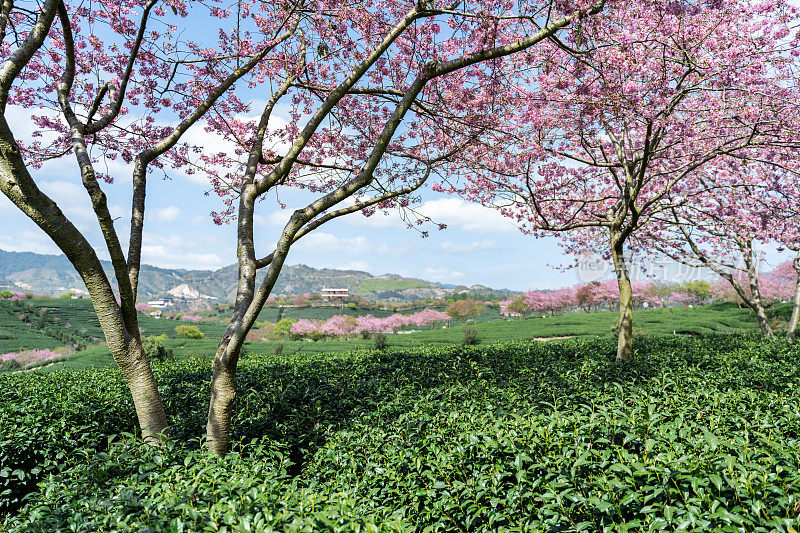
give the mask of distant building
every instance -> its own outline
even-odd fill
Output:
[[[323,299],[328,300],[347,300],[349,297],[349,290],[345,288],[323,288],[320,294]]]
[[[157,300],[153,300],[146,303],[152,308],[159,309],[163,309],[169,306],[173,305],[172,300],[164,299]]]

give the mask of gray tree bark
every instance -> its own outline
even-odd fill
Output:
[[[632,287],[623,253],[623,243],[620,239],[620,234],[612,231],[611,242],[612,259],[617,279],[620,294],[619,307],[619,323],[618,344],[616,356],[617,361],[627,360],[631,357],[633,340],[633,306]]]

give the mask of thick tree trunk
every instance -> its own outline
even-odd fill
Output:
[[[207,436],[207,447],[216,454],[222,455],[229,452],[231,428],[236,390],[235,383],[236,365],[224,364],[224,354],[227,348],[227,344],[219,347],[213,364],[211,390],[208,418],[206,430]]]
[[[116,298],[99,260],[91,245],[62,212],[54,201],[38,188],[29,173],[4,116],[0,114],[0,190],[26,215],[42,229],[65,254],[83,280],[91,299],[111,352],[129,386],[144,438],[151,442],[160,442],[161,434],[166,430],[167,420],[152,371],[142,349],[135,312],[131,311],[127,317],[116,302]]]
[[[790,320],[787,333],[787,340],[790,342],[794,342],[798,325],[800,321],[800,253],[799,251],[793,262],[793,266],[797,274],[795,285],[792,314]]]
[[[617,361],[626,360],[630,358],[632,352],[633,334],[633,328],[632,324],[633,316],[633,308],[632,287],[623,254],[623,243],[619,241],[618,236],[612,233],[611,243],[612,257],[619,288],[620,295],[619,306],[619,329],[618,344],[616,358]]]
[[[213,364],[211,394],[206,431],[207,437],[207,446],[214,452],[221,455],[229,452],[232,421],[236,394],[235,379],[239,356],[246,337],[273,288],[282,268],[294,237],[301,225],[297,214],[293,215],[283,232],[266,272],[265,278],[256,291],[257,262],[254,255],[253,236],[253,213],[255,197],[251,186],[240,196],[239,211],[238,244],[239,276],[237,294],[233,317],[221,339]]]
[[[157,384],[148,360],[143,351],[139,340],[131,338],[126,351],[113,354],[127,383],[132,396],[143,438],[147,443],[159,445],[167,429],[167,420],[164,408],[158,391]]]

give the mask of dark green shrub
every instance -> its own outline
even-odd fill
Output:
[[[637,338],[635,359],[614,364],[614,339],[511,343],[467,348],[429,345],[417,349],[384,351],[362,350],[346,354],[250,355],[237,372],[237,414],[234,422],[235,452],[221,459],[204,452],[199,441],[205,422],[210,361],[171,362],[155,367],[175,441],[157,450],[130,441],[134,426],[128,391],[117,370],[0,375],[0,501],[12,512],[0,520],[1,531],[333,531],[787,531],[798,528],[800,417],[800,347],[743,336]],[[26,507],[17,508],[24,494],[29,494]]]
[[[19,362],[14,359],[12,359],[5,361],[0,361],[0,372],[5,372],[17,370],[22,368]]]
[[[480,340],[479,335],[477,329],[473,326],[466,326],[463,331],[462,336],[462,345],[474,345],[478,344]]]
[[[371,338],[372,334],[373,333],[367,330],[362,330],[360,334],[361,338],[364,340],[368,340]]]
[[[386,334],[382,332],[377,332],[372,334],[373,347],[377,350],[385,350],[388,346],[388,338]]]
[[[155,360],[162,361],[172,359],[174,358],[174,352],[165,346],[164,342],[167,338],[165,334],[158,336],[150,336],[143,339],[142,344],[145,354],[150,360]]]
[[[273,350],[273,355],[275,356],[279,356],[283,354],[284,346],[282,343],[276,344]]]

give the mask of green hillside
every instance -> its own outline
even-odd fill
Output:
[[[359,296],[366,296],[373,293],[398,291],[407,289],[427,287],[431,284],[418,280],[413,280],[386,278],[368,278],[361,280],[353,292]]]
[[[488,309],[471,325],[477,329],[480,345],[489,345],[497,342],[568,337],[587,338],[610,337],[618,313],[611,311],[587,314],[577,313],[550,317],[508,320],[502,320],[495,310]],[[684,308],[653,309],[636,311],[634,317],[635,332],[640,335],[659,336],[699,336],[705,334],[756,332],[758,327],[752,312],[729,304],[718,304],[694,309]],[[167,335],[166,345],[173,350],[176,358],[212,358],[224,329],[221,324],[196,324],[208,337],[200,340],[180,339],[174,331],[177,321],[141,317],[144,335]],[[313,342],[306,340],[288,340],[245,343],[245,351],[250,354],[273,354],[278,348],[284,353],[318,354],[325,353],[340,353],[359,348],[372,348],[373,340],[360,338],[346,339],[332,339]],[[388,346],[407,348],[423,345],[449,345],[461,343],[466,326],[454,320],[447,328],[438,327],[388,336]],[[68,359],[48,366],[47,371],[67,368],[73,369],[114,366],[107,348],[93,348],[75,354]],[[323,319],[333,314],[355,314],[352,309],[318,308],[292,309],[284,309],[284,317],[296,316]],[[787,319],[792,307],[787,304],[781,304],[771,311],[778,321]],[[312,312],[320,314],[311,317]]]

